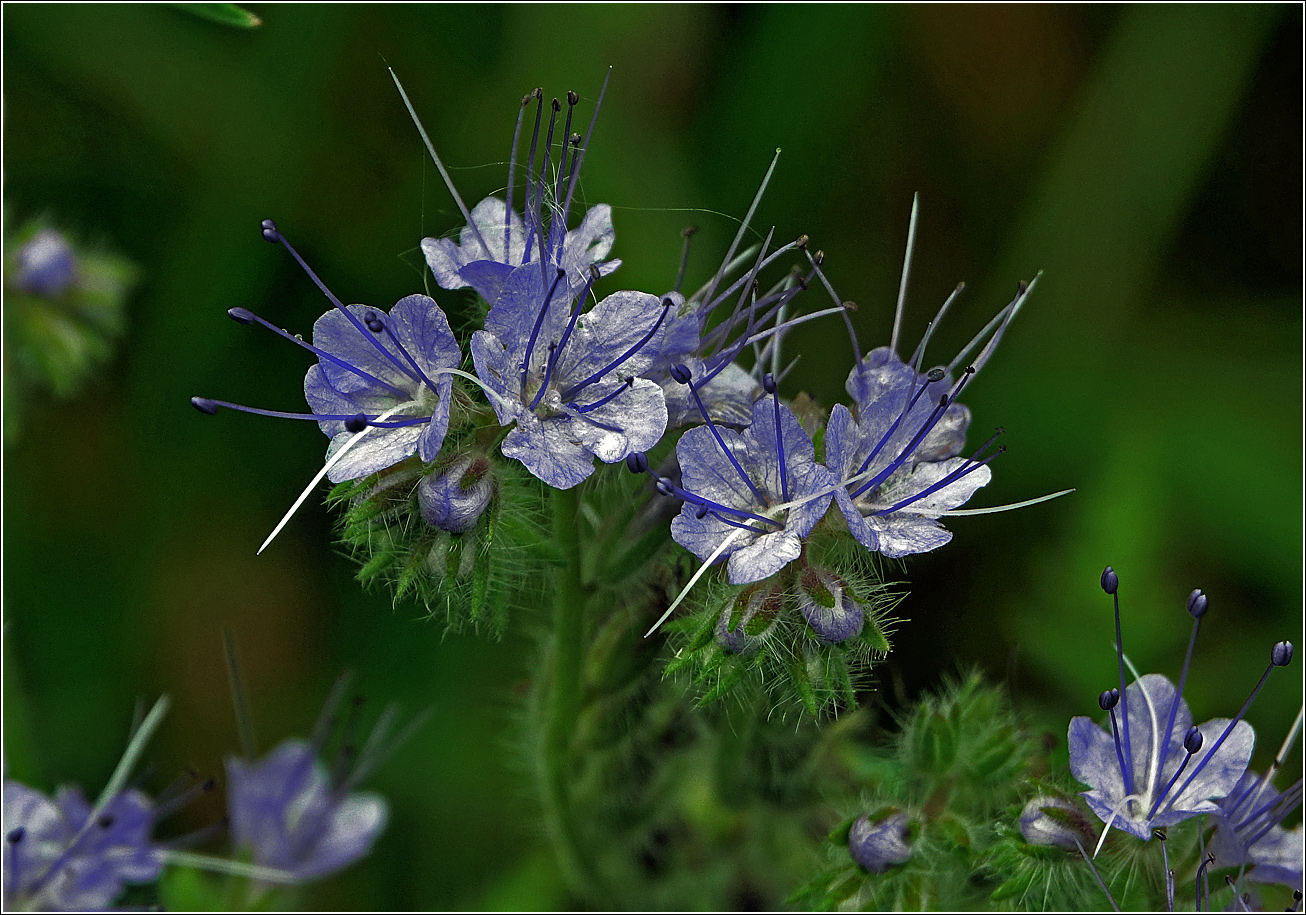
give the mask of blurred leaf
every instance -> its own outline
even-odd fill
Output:
[[[183,11],[220,24],[249,29],[261,26],[263,20],[251,12],[235,4],[223,3],[173,3],[172,6]]]

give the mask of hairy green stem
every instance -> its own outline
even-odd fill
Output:
[[[579,517],[580,495],[572,490],[554,490],[554,542],[565,561],[555,578],[553,595],[554,639],[550,657],[551,667],[544,708],[545,724],[543,747],[543,802],[550,835],[564,876],[573,890],[585,896],[594,896],[596,877],[592,864],[584,851],[571,797],[572,741],[581,707],[581,671],[584,654],[584,593],[577,522]]]

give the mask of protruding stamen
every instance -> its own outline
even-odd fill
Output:
[[[654,325],[643,337],[620,356],[604,367],[571,387],[563,396],[569,399],[586,386],[599,380],[628,360],[652,339],[664,322],[673,304],[671,299],[667,298],[662,300],[662,310]]]
[[[350,372],[373,383],[385,388],[401,399],[408,399],[409,395],[384,380],[349,363],[335,355],[320,349],[293,335],[260,317],[247,309],[236,307],[228,310],[228,315],[238,323],[245,325],[256,323],[272,331],[285,339]]]
[[[10,830],[6,833],[6,841],[11,845],[15,845],[22,841],[25,835],[25,827],[17,827]]]
[[[884,515],[891,514],[927,497],[988,464],[999,455],[1005,452],[1005,446],[999,448],[992,454],[980,458],[980,454],[992,444],[1003,431],[1000,427],[998,431],[969,457],[964,464],[946,475],[935,483],[887,508],[876,511],[875,515]]]
[[[928,326],[909,363],[917,372],[923,361],[926,348],[935,331],[950,308],[965,288],[964,282],[957,285],[947,298]]]
[[[687,385],[706,424],[717,442],[719,447],[735,469],[739,476],[761,504],[765,505],[769,502],[756,487],[725,443],[696,389],[689,368],[683,364],[677,363],[671,367],[671,375],[679,383]]]
[[[643,452],[632,452],[626,456],[626,463],[630,472],[639,474],[647,472],[649,468],[647,457]]]
[[[787,503],[790,499],[787,474],[787,463],[784,444],[784,439],[777,385],[773,375],[767,373],[763,378],[762,385],[765,392],[771,395],[773,400],[775,432],[782,493],[782,500]]]
[[[605,405],[628,390],[632,388],[635,380],[634,376],[630,376],[625,379],[616,389],[596,402],[583,406],[579,406],[574,403],[568,405],[581,414],[588,413]]]
[[[1124,656],[1118,592],[1119,579],[1112,567],[1108,566],[1102,574],[1101,581],[1103,589],[1113,597],[1118,660],[1119,684],[1124,722],[1123,733],[1124,756],[1132,762],[1133,758],[1130,740],[1128,700],[1125,678]],[[1132,766],[1122,769],[1126,794],[1131,795],[1135,794]]]
[[[1166,842],[1167,837],[1164,829],[1153,829],[1153,835],[1160,843],[1163,862],[1163,872],[1165,876],[1165,881],[1167,897],[1167,912],[1173,912],[1175,874],[1169,863]]]
[[[200,397],[192,397],[191,402],[196,409],[207,415],[214,415],[220,407],[266,417],[320,422],[329,421],[344,422],[347,431],[358,432],[370,425],[382,428],[396,428],[430,422],[430,417],[413,417],[393,422],[377,421],[364,413],[340,414],[299,413],[261,409],[223,401]]]
[[[525,353],[522,368],[521,391],[524,395],[528,381],[529,372],[538,335],[557,287],[565,275],[565,270],[558,268],[554,281],[541,307],[532,330]]]
[[[570,339],[579,316],[587,303],[588,295],[593,283],[600,275],[597,266],[590,264],[586,284],[574,302],[568,323],[555,347],[550,347],[550,353],[540,385],[529,408],[534,411],[551,381],[553,374],[561,355]]]
[[[573,91],[568,91],[566,95],[567,101],[567,110],[563,134],[563,146],[559,161],[558,172],[554,195],[554,201],[559,202],[564,201],[563,192],[564,180],[567,176],[567,156],[568,148],[571,144],[571,126],[574,110],[579,101],[579,95]],[[565,230],[565,216],[562,226]],[[551,226],[551,230],[555,227]]]
[[[710,301],[713,293],[723,277],[725,272],[727,263],[732,259],[755,213],[772,175],[781,151],[777,149],[760,187],[751,204],[717,272],[707,287],[707,292],[704,297],[704,301]]]
[[[522,98],[517,115],[510,152],[510,158],[505,198],[504,241],[505,259],[511,256],[511,231],[513,208],[513,198],[517,153],[525,110],[533,95],[529,94]]]
[[[784,525],[779,521],[741,509],[734,508],[703,497],[678,486],[670,479],[659,475],[648,468],[646,457],[641,455],[637,462],[643,469],[636,469],[628,455],[627,467],[634,472],[648,472],[655,482],[655,486],[661,495],[675,497],[700,508],[705,508],[720,520],[737,527],[742,526],[721,516],[727,514],[739,518],[764,523],[778,528]],[[744,526],[745,530],[760,533],[756,528]],[[697,513],[698,518],[702,518],[705,513]]]
[[[574,173],[578,174],[590,146],[597,120],[613,69],[609,67],[599,93],[583,140],[578,152],[578,156],[575,160]],[[562,217],[564,224],[568,218],[577,183],[573,180],[569,185],[566,199],[562,207]]]
[[[1113,911],[1117,912],[1121,911],[1110,891],[1097,869],[1092,859],[1087,853],[1078,837],[1074,837],[1075,844],[1083,859],[1089,867],[1096,880],[1112,907]],[[1106,834],[1105,828],[1102,835]]]
[[[384,333],[394,345],[399,353],[409,365],[413,371],[407,373],[411,378],[414,374],[431,392],[437,392],[436,385],[426,374],[412,355],[401,342],[385,320],[374,311],[370,310],[364,313],[364,322],[370,332],[376,335]]]
[[[1250,706],[1266,682],[1271,671],[1277,667],[1285,666],[1291,662],[1293,651],[1292,642],[1282,641],[1272,646],[1271,661],[1255,687],[1237,714],[1229,723],[1211,748],[1204,756],[1178,791],[1170,799],[1167,806],[1173,803],[1174,799],[1183,793],[1219,749],[1238,723],[1244,717]]]
[[[1183,692],[1202,618],[1209,608],[1209,601],[1200,589],[1195,589],[1190,595],[1187,601],[1187,609],[1194,619],[1185,658],[1166,727],[1162,734],[1169,735],[1172,731]],[[1161,754],[1157,754],[1157,771],[1154,778],[1159,777],[1159,768],[1161,764]],[[1157,808],[1154,803],[1153,812]]]
[[[894,459],[851,494],[855,498],[877,487],[904,464],[924,439],[946,413],[947,409],[953,404],[970,377],[975,373],[969,368],[949,394],[941,396],[939,402],[925,422],[915,435]],[[864,462],[862,472],[869,466],[870,461],[887,440],[895,425],[881,440]],[[908,412],[904,410],[903,417]]]
[[[1149,820],[1154,817],[1163,800],[1169,796],[1169,792],[1191,759],[1202,747],[1204,739],[1198,727],[1192,726],[1188,731],[1183,741],[1183,745],[1186,755],[1184,759],[1162,791],[1158,793],[1147,815]],[[1168,739],[1169,730],[1163,734],[1163,739]],[[1163,755],[1159,751],[1158,756]]]
[[[525,192],[524,220],[528,226],[522,262],[530,262],[534,248],[534,237],[540,230],[536,198],[539,190],[535,180],[534,167],[543,109],[543,90],[537,87],[532,94],[537,103],[537,107],[527,165],[527,178]]]
[[[1114,746],[1115,746],[1118,763],[1122,777],[1122,782],[1128,784],[1130,780],[1125,774],[1131,770],[1125,761],[1125,755],[1122,749],[1121,734],[1116,716],[1115,709],[1119,703],[1121,696],[1120,690],[1113,688],[1100,693],[1098,701],[1099,707],[1103,710],[1109,712]],[[1126,793],[1132,796],[1132,790]]]
[[[1202,911],[1209,910],[1209,886],[1207,882],[1207,870],[1215,861],[1215,856],[1208,852],[1197,871],[1195,881],[1196,903],[1196,911]]]
[[[539,229],[536,240],[538,246],[542,271],[547,268],[546,257],[546,234],[543,228],[543,197],[547,190],[548,171],[557,116],[561,110],[561,104],[555,96],[551,103],[551,114],[543,152],[540,172],[538,176],[538,185],[535,196],[535,222]],[[551,232],[553,231],[555,219],[551,212],[549,222]]]
[[[848,304],[841,300],[828,279],[820,268],[824,260],[822,252],[818,252],[818,255],[822,255],[819,261],[815,256],[809,255],[817,276],[834,302],[839,307],[854,354],[854,365],[858,367],[859,372],[864,370],[862,363],[863,357],[849,313]],[[855,310],[855,306],[850,310]]]
[[[679,267],[677,276],[673,291],[680,293],[687,268],[690,244],[690,239],[698,230],[697,226],[691,225],[682,230],[683,243]]]
[[[315,284],[333,304],[378,351],[382,355],[404,374],[408,372],[392,353],[367,332],[364,325],[325,285],[291,244],[278,230],[272,220],[266,218],[262,223],[264,237],[271,241],[277,241],[287,250]]]

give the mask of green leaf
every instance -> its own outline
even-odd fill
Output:
[[[262,26],[262,19],[251,12],[236,4],[224,3],[171,3],[173,7],[201,18],[224,25],[239,28],[250,29]]]

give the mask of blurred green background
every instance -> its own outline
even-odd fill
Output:
[[[1302,8],[1294,6],[253,6],[265,25],[236,31],[165,6],[5,5],[3,15],[5,217],[14,224],[37,215],[130,258],[142,269],[119,353],[76,399],[24,402],[21,434],[4,445],[5,744],[10,772],[46,790],[70,781],[98,791],[122,750],[135,701],[169,692],[175,705],[149,755],[163,781],[188,766],[212,774],[237,746],[219,636],[226,625],[239,641],[262,747],[307,731],[335,676],[351,667],[373,712],[392,700],[432,718],[371,782],[392,801],[393,823],[368,861],[313,888],[306,903],[319,908],[551,907],[566,900],[536,827],[527,784],[506,741],[527,671],[530,620],[518,615],[503,642],[449,635],[382,593],[362,593],[334,548],[327,512],[312,499],[263,557],[253,551],[320,464],[326,441],[314,427],[234,414],[203,418],[186,401],[195,394],[298,410],[306,353],[224,316],[236,304],[305,334],[327,304],[289,258],[259,238],[258,221],[271,215],[341,299],[385,306],[424,287],[417,242],[460,221],[389,79],[394,67],[467,201],[502,190],[517,100],[533,87],[580,93],[587,113],[609,64],[615,68],[584,175],[584,198],[613,204],[622,269],[607,287],[662,292],[673,284],[684,225],[697,224],[689,284],[713,270],[777,146],[784,152],[756,222],[782,239],[808,232],[842,298],[854,299],[864,348],[887,343],[912,193],[921,192],[921,219],[904,335],[908,350],[959,279],[968,289],[931,346],[938,361],[952,353],[1041,268],[1038,290],[969,394],[975,444],[1000,423],[1009,449],[975,504],[992,506],[1074,486],[1073,496],[1018,512],[953,521],[954,542],[906,564],[910,593],[880,688],[891,703],[973,664],[1010,683],[1022,707],[1063,740],[1069,715],[1095,713],[1094,696],[1114,680],[1110,604],[1096,583],[1108,562],[1121,573],[1126,647],[1139,668],[1177,676],[1189,628],[1183,600],[1197,586],[1212,599],[1187,694],[1198,720],[1234,713],[1267,662],[1271,642],[1302,635]],[[804,354],[789,384],[829,405],[841,399],[851,351],[838,326],[820,322],[793,333],[787,352]],[[1274,677],[1252,713],[1264,767],[1301,705],[1301,664]],[[221,815],[216,798],[177,817],[179,831]]]

